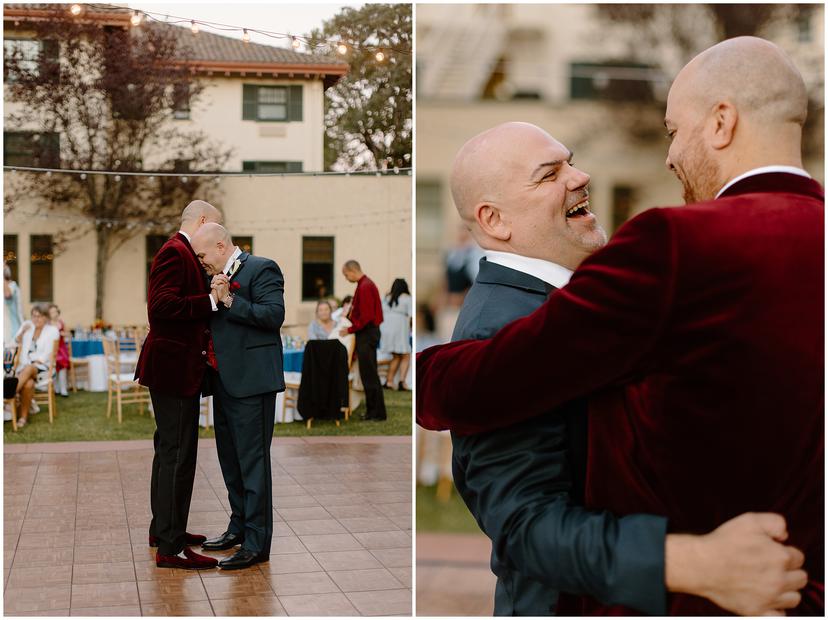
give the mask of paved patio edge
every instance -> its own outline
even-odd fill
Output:
[[[153,448],[153,440],[141,440],[66,442],[57,442],[14,444],[4,443],[4,454],[39,453],[90,452],[145,450]],[[277,445],[293,444],[293,445],[330,443],[337,444],[411,444],[411,436],[329,436],[307,437],[283,437],[275,436],[273,442]],[[215,447],[215,440],[211,438],[201,438],[199,442],[199,447]]]

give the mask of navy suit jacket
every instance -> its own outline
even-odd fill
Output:
[[[462,436],[453,433],[453,473],[456,487],[482,529],[493,542],[491,566],[496,576],[495,615],[554,615],[559,591],[590,595],[609,604],[622,604],[652,615],[665,614],[664,563],[665,518],[642,514],[618,518],[607,512],[593,512],[582,508],[586,457],[586,402],[578,399],[540,417],[493,432]],[[554,287],[530,275],[484,260],[480,260],[480,271],[465,300],[454,331],[453,340],[489,338],[510,321],[530,314],[543,304]]]
[[[230,308],[219,305],[218,311],[213,313],[211,324],[213,339],[219,374],[228,393],[235,398],[243,398],[256,395],[284,391],[283,356],[280,333],[285,314],[283,294],[284,282],[281,270],[274,261],[243,252],[239,258],[241,264],[231,279],[231,285],[236,282],[239,286],[233,292],[235,296]]]

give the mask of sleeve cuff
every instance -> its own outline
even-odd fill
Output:
[[[613,590],[612,603],[631,607],[649,615],[662,616],[666,615],[665,557],[664,553],[667,524],[667,518],[659,516],[640,514],[619,518],[619,534],[616,550],[616,569],[617,581]]]
[[[212,294],[208,294],[208,297],[210,301],[211,307],[214,312],[218,310],[218,308],[216,302],[213,297]]]

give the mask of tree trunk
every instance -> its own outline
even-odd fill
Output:
[[[103,319],[104,286],[109,240],[109,233],[101,224],[96,231],[96,288],[95,311],[95,319]]]

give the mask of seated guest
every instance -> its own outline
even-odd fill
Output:
[[[332,313],[332,317],[335,322],[339,322],[340,318],[344,316],[347,317],[348,313],[350,309],[353,298],[354,297],[349,295],[343,298],[341,306]]]
[[[315,315],[315,319],[310,322],[308,329],[308,340],[323,340],[328,339],[337,322],[332,317],[332,308],[330,303],[326,300],[320,300],[317,304]]]
[[[50,324],[59,330],[60,338],[60,342],[56,360],[57,381],[56,390],[61,396],[68,397],[68,384],[67,377],[69,366],[69,357],[68,346],[65,337],[65,324],[60,317],[61,313],[59,307],[55,304],[51,304],[49,307]]]
[[[48,323],[48,307],[44,304],[34,304],[31,313],[31,320],[23,323],[15,338],[20,347],[19,362],[17,369],[18,384],[17,392],[20,397],[20,403],[18,427],[26,425],[32,399],[35,389],[45,387],[49,379],[49,372],[54,342],[59,340],[60,336],[58,329]]]

